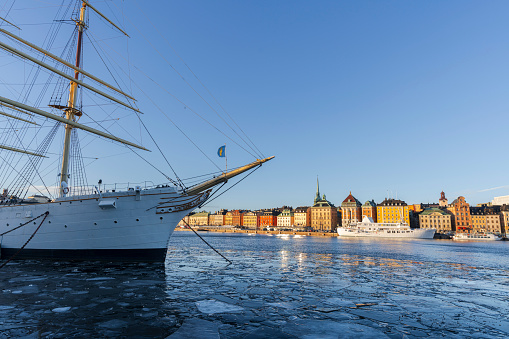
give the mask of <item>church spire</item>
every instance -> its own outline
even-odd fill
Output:
[[[314,201],[315,205],[321,198],[320,197],[319,186],[318,175],[317,178],[317,190],[316,195]]]

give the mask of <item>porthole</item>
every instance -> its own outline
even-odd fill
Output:
[[[97,225],[96,221],[95,223],[94,221],[94,225]]]
[[[115,221],[114,219],[114,223],[117,223],[116,219]]]
[[[136,219],[136,221],[139,221],[139,219]]]
[[[65,228],[67,228],[67,225],[64,225]]]
[[[160,217],[160,220],[163,220],[163,217]]]

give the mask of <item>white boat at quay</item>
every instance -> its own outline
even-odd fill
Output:
[[[498,241],[503,239],[499,236],[494,234],[476,233],[457,233],[457,234],[453,236],[453,240],[462,241]]]
[[[432,239],[436,231],[435,229],[412,229],[405,223],[375,223],[372,218],[364,216],[362,222],[351,223],[348,227],[338,227],[337,232],[340,237],[362,237],[385,238],[403,238],[426,239]]]

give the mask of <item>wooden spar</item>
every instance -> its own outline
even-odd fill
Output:
[[[7,113],[0,111],[0,115],[3,115],[8,117],[11,118],[26,122],[36,125],[38,125],[37,123],[27,120],[23,119]]]
[[[80,68],[77,67],[55,55],[25,40],[10,32],[0,28],[0,32],[1,32],[9,36],[30,47],[36,50],[74,70],[107,87],[129,98],[134,101],[136,101],[136,99],[117,88],[111,85],[89,73]]]
[[[84,3],[99,15],[107,21],[121,32],[128,37],[129,37],[129,35],[121,29],[110,20],[104,15],[100,12],[87,1],[86,0],[82,0],[83,2]]]
[[[12,151],[26,154],[31,155],[42,157],[46,158],[46,157],[40,154],[35,153],[11,147],[2,145],[0,145],[0,149],[4,149]]]
[[[109,99],[115,102],[135,111],[141,113],[139,110],[113,97],[108,94],[101,91],[79,80],[72,77],[45,63],[40,61],[33,57],[10,46],[0,41],[0,47],[11,52],[29,60],[55,73],[88,89]]]
[[[7,20],[4,18],[0,17],[0,20],[2,20],[15,27],[20,30],[22,29],[20,28]]]
[[[76,122],[45,111],[14,101],[0,96],[0,102],[6,103],[24,110],[26,110],[39,115],[58,121],[100,136],[122,143],[139,149],[148,151],[146,148],[106,133]]]
[[[30,113],[23,110],[17,108],[11,105],[9,105],[5,103],[0,102],[0,105],[7,107],[7,108],[15,110],[28,115],[31,116],[32,116],[34,115]]]
[[[248,170],[257,166],[261,166],[264,163],[274,158],[274,156],[263,159],[258,159],[254,162],[229,172],[224,173],[217,177],[209,180],[201,184],[192,187],[186,190],[187,195],[193,195],[201,192],[215,186],[220,183],[227,182],[231,178],[236,176]]]

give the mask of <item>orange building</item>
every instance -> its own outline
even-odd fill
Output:
[[[453,229],[458,232],[470,232],[472,229],[472,221],[470,213],[470,207],[463,196],[461,196],[456,199],[449,205],[447,209],[453,216]]]
[[[260,217],[260,227],[263,228],[270,226],[268,227],[273,227],[277,226],[277,216],[278,212],[274,211],[265,211]]]
[[[377,222],[377,211],[376,204],[373,199],[372,201],[366,201],[362,206],[362,217],[366,216],[372,218],[373,222]]]
[[[235,211],[232,211],[232,226],[243,226],[243,219],[244,211],[237,210],[233,210]]]

